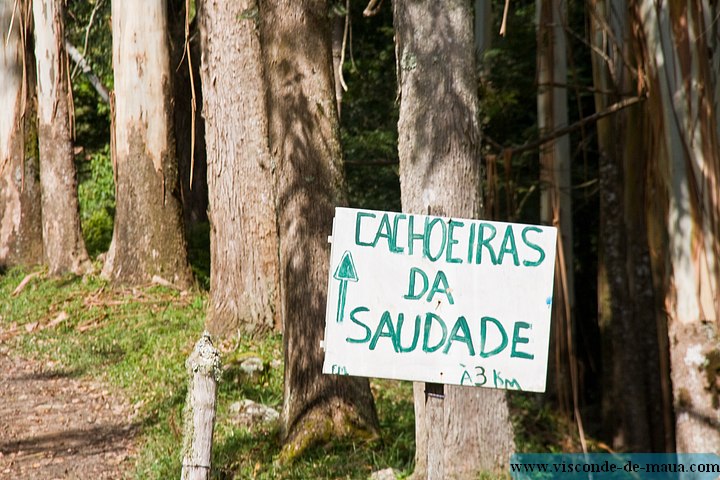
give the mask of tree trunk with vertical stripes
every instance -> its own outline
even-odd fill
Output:
[[[676,447],[678,452],[720,453],[720,237],[720,84],[719,80],[720,54],[717,31],[718,5],[694,0],[675,1],[637,0],[632,3],[645,81],[647,85],[651,143],[657,147],[650,153],[651,163],[647,171],[648,191],[652,193],[652,200],[647,203],[648,233],[653,271],[667,318],[673,398],[675,411]]]
[[[617,451],[671,452],[673,426],[669,379],[667,356],[666,328],[656,301],[650,266],[650,256],[644,218],[647,195],[645,177],[653,147],[646,144],[650,138],[648,110],[644,103],[599,120],[597,124],[599,150],[600,214],[598,294],[599,320],[603,349],[602,403],[604,432]],[[637,95],[637,78],[632,73],[637,67],[635,54],[631,28],[631,19],[625,0],[594,0],[589,4],[593,44],[596,49],[592,56],[596,107],[600,111],[630,95]]]
[[[43,258],[41,205],[41,193],[39,175],[39,160],[37,140],[37,109],[35,64],[32,33],[32,7],[29,1],[18,2],[15,10],[13,0],[1,0],[0,5],[0,30],[4,36],[0,44],[0,96],[0,148],[0,268],[17,265],[27,266],[42,263]]]
[[[42,214],[44,258],[51,276],[69,272],[83,274],[90,272],[92,268],[82,235],[79,212],[76,171],[74,162],[73,143],[74,116],[68,67],[68,60],[64,45],[64,0],[33,0],[38,94],[38,135],[40,159],[40,179],[42,194]]]
[[[268,145],[268,122],[260,41],[257,16],[258,4],[256,0],[229,2],[218,0],[202,0],[199,11],[202,40],[202,73],[208,156],[209,214],[211,222],[211,286],[208,325],[211,332],[227,335],[239,331],[266,332],[280,326],[278,234],[275,213],[275,195],[273,183],[273,165]],[[254,17],[245,12],[255,11]]]

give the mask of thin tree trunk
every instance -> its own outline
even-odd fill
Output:
[[[553,302],[550,366],[550,390],[557,398],[562,410],[572,411],[574,393],[572,362],[576,361],[572,353],[574,294],[571,179],[569,135],[565,135],[543,146],[540,152],[541,209],[540,216],[544,223],[556,226],[559,230]],[[547,133],[568,125],[567,88],[554,86],[567,84],[567,59],[564,27],[565,23],[565,9],[563,0],[536,0],[537,34],[538,94],[537,98],[538,126],[541,136]]]
[[[236,333],[239,328],[248,331],[266,331],[280,325],[278,239],[273,181],[273,164],[268,145],[268,123],[260,42],[257,22],[258,4],[256,0],[229,2],[221,0],[203,0],[199,11],[203,45],[202,68],[208,161],[208,179],[211,228],[211,298],[207,325],[212,332],[226,334]]]
[[[482,218],[480,133],[473,32],[473,19],[469,1],[457,0],[446,2],[396,0],[393,4],[400,94],[399,146],[402,211],[410,213],[472,218]],[[503,471],[515,446],[505,391],[449,386],[444,387],[444,400],[440,411],[426,395],[424,384],[416,383],[414,387],[416,428],[416,450],[414,478],[419,478],[476,478],[480,471]],[[433,438],[428,430],[426,416],[439,414],[440,421],[434,425]]]
[[[598,121],[597,126],[600,155],[600,232],[599,305],[600,325],[603,336],[603,418],[614,448],[620,451],[664,451],[672,449],[672,410],[670,398],[663,394],[663,383],[669,385],[669,365],[661,366],[661,345],[659,333],[666,329],[658,323],[659,318],[652,280],[646,230],[644,224],[646,197],[645,176],[651,150],[646,144],[650,137],[647,105],[641,104]],[[630,20],[625,2],[620,0],[595,0],[589,5],[595,51],[592,58],[594,82],[597,91],[614,93],[596,93],[596,110],[602,110],[634,92],[637,83],[631,71],[637,69],[634,52]]]
[[[492,16],[492,4],[491,0],[474,0],[474,10],[475,14],[474,31],[474,46],[477,56],[478,63],[481,63],[485,52],[491,48],[492,44],[492,40],[494,36]]]
[[[157,275],[179,286],[189,286],[192,280],[187,260],[179,197],[178,170],[172,128],[172,83],[168,47],[167,6],[165,0],[112,0],[113,58],[115,94],[114,143],[114,161],[116,168],[116,211],[113,238],[103,271],[104,275],[114,281],[135,284],[146,282]]]
[[[33,265],[41,263],[43,258],[41,206],[41,192],[39,180],[39,161],[37,139],[37,116],[35,70],[32,35],[32,22],[31,3],[23,1],[17,3],[17,9],[13,12],[14,2],[10,0],[0,0],[0,32],[4,33],[0,46],[0,91],[0,122],[0,267],[19,265]]]
[[[270,144],[276,171],[278,225],[280,234],[281,300],[284,330],[285,376],[282,421],[285,444],[283,458],[290,460],[312,443],[325,440],[330,436],[375,437],[378,433],[378,421],[367,378],[325,375],[321,374],[323,357],[319,343],[324,331],[329,253],[328,236],[331,231],[334,207],[346,203],[338,120],[334,94],[328,4],[326,0],[274,0],[260,3],[260,24],[267,82]]]
[[[717,381],[720,368],[720,335],[717,330],[720,319],[720,187],[720,145],[718,141],[718,73],[712,69],[718,61],[716,26],[717,7],[695,0],[668,2],[657,0],[637,0],[633,4],[639,42],[642,47],[643,70],[647,75],[652,138],[658,148],[650,154],[654,161],[648,171],[649,190],[654,192],[648,204],[648,228],[654,275],[664,299],[664,308],[667,314],[677,451],[720,453],[720,388]]]
[[[85,274],[93,269],[86,250],[80,224],[76,172],[74,163],[73,144],[74,115],[69,81],[68,60],[64,45],[64,0],[33,0],[38,92],[38,134],[40,158],[40,177],[42,192],[42,213],[44,257],[51,275],[66,273]]]

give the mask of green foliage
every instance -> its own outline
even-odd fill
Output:
[[[88,161],[79,165],[79,176],[80,180],[78,190],[82,227],[88,252],[92,257],[107,250],[111,242],[115,209],[115,189],[113,177],[113,170],[108,146],[98,152],[90,155]]]
[[[188,259],[194,275],[197,280],[200,288],[206,291],[210,289],[210,270],[211,266],[210,243],[210,226],[209,222],[199,222],[192,225],[186,236],[187,240]]]
[[[94,72],[108,89],[113,88],[111,17],[111,0],[69,0],[67,5],[66,16],[66,37],[82,54]],[[109,143],[110,133],[109,105],[102,101],[82,72],[71,63],[73,95],[76,121],[76,145],[80,145],[91,152],[101,149]],[[87,51],[85,48],[87,37]]]
[[[396,102],[396,85],[392,13],[390,8],[382,8],[377,16],[366,18],[361,15],[365,5],[356,2],[351,4],[352,30],[352,42],[348,42],[345,65],[343,69],[348,89],[343,98],[341,124],[341,135],[346,162],[346,175],[350,205],[356,207],[400,211],[400,192],[397,165],[397,134],[398,106]]]
[[[479,63],[479,91],[482,129],[484,133],[503,145],[520,144],[536,136],[536,103],[537,87],[535,79],[536,61],[536,38],[534,17],[535,13],[534,1],[514,1],[508,15],[507,36],[493,36],[491,46],[485,52]],[[496,32],[500,30],[501,15],[497,14],[493,16],[492,32]]]
[[[490,139],[505,147],[520,145],[538,137],[536,106],[537,99],[536,62],[535,1],[522,0],[513,3],[509,11],[506,36],[493,35],[491,44],[479,60],[479,75],[480,119],[485,140],[483,146],[484,156],[501,154],[491,143]],[[507,167],[503,158],[497,158],[497,179],[494,212],[487,213],[497,219],[535,223],[539,221],[539,189],[535,188],[539,181],[539,170],[537,150],[514,156]],[[492,20],[492,32],[499,32],[502,17],[497,10]],[[490,195],[493,185],[485,184],[486,196]]]

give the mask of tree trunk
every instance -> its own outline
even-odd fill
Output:
[[[672,449],[672,412],[669,391],[669,365],[661,365],[661,344],[658,332],[666,333],[657,309],[651,273],[647,236],[643,218],[647,201],[644,180],[652,148],[644,144],[650,137],[647,107],[642,104],[597,121],[600,156],[599,163],[601,211],[600,215],[599,306],[600,326],[603,337],[603,421],[615,450],[658,452]],[[631,69],[638,66],[625,63],[635,61],[630,20],[625,2],[618,0],[594,0],[589,6],[594,47],[593,62],[594,85],[597,91],[610,93],[595,93],[596,110],[601,111],[635,92],[637,78],[633,78]]]
[[[555,226],[559,229],[553,303],[551,343],[550,368],[551,379],[549,387],[563,410],[570,411],[575,402],[570,400],[577,393],[573,378],[574,372],[573,335],[574,290],[571,179],[571,165],[569,135],[565,135],[544,145],[540,152],[541,208],[540,216],[543,223]],[[538,126],[541,136],[568,125],[567,90],[563,85],[567,83],[567,59],[564,26],[566,22],[564,2],[560,0],[536,0],[538,94],[537,98]]]
[[[102,274],[114,281],[135,284],[147,282],[157,275],[179,286],[189,286],[191,279],[183,234],[176,153],[172,130],[172,81],[168,48],[167,6],[164,0],[112,0],[113,58],[115,94],[115,107],[113,152],[116,169],[116,211],[113,238]]]
[[[474,0],[474,10],[475,14],[474,31],[474,46],[477,57],[478,63],[481,63],[485,53],[492,47],[492,40],[495,34],[493,27],[492,14],[492,4],[491,0]]]
[[[42,262],[43,248],[42,239],[41,198],[38,162],[35,63],[33,52],[31,6],[29,2],[19,2],[13,19],[14,1],[2,0],[0,4],[0,32],[4,33],[0,46],[0,92],[0,126],[0,267],[19,265],[34,265]]]
[[[282,425],[286,444],[282,458],[291,459],[311,444],[334,435],[368,438],[378,435],[378,421],[367,378],[325,375],[321,374],[323,355],[319,345],[324,333],[329,255],[328,236],[332,230],[334,207],[346,203],[337,112],[334,96],[328,4],[326,0],[271,0],[260,4],[260,26],[268,90],[270,148],[276,171],[278,225],[280,234],[281,300],[284,331],[285,373]]]
[[[73,144],[74,115],[69,81],[68,60],[64,45],[64,0],[33,0],[38,94],[38,135],[40,159],[40,178],[42,193],[42,213],[44,257],[51,275],[67,273],[84,274],[90,272],[92,268],[82,235],[79,213],[76,172],[74,163]]]
[[[399,143],[401,197],[403,212],[479,219],[482,215],[480,133],[473,31],[473,18],[469,1],[457,0],[446,2],[394,0],[394,17],[400,94]],[[444,386],[443,410],[427,413],[440,416],[430,438],[426,420],[426,397],[423,384],[416,383],[414,387],[416,426],[416,453],[414,478],[427,478],[429,473],[435,478],[476,478],[480,471],[504,471],[515,445],[504,391],[451,386]],[[429,407],[437,411],[431,400]]]
[[[268,145],[267,113],[257,18],[258,1],[227,2],[220,0],[204,0],[199,11],[203,45],[202,70],[208,156],[208,179],[211,228],[211,299],[207,325],[213,333],[231,334],[240,329],[248,331],[266,331],[280,325],[278,240],[273,181],[273,166]]]
[[[649,153],[653,162],[647,172],[652,199],[648,203],[648,229],[654,274],[663,296],[668,327],[672,384],[674,402],[677,452],[720,453],[720,336],[718,332],[720,317],[720,270],[718,246],[720,239],[720,145],[718,141],[719,118],[717,65],[720,58],[717,42],[716,7],[694,0],[672,2],[639,0],[633,3],[645,72],[648,80],[651,140],[658,149]]]

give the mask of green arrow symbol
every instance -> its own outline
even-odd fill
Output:
[[[333,276],[336,279],[340,281],[340,289],[338,298],[337,321],[338,323],[343,321],[347,290],[347,281],[357,282],[358,278],[355,266],[350,251],[345,251]]]

